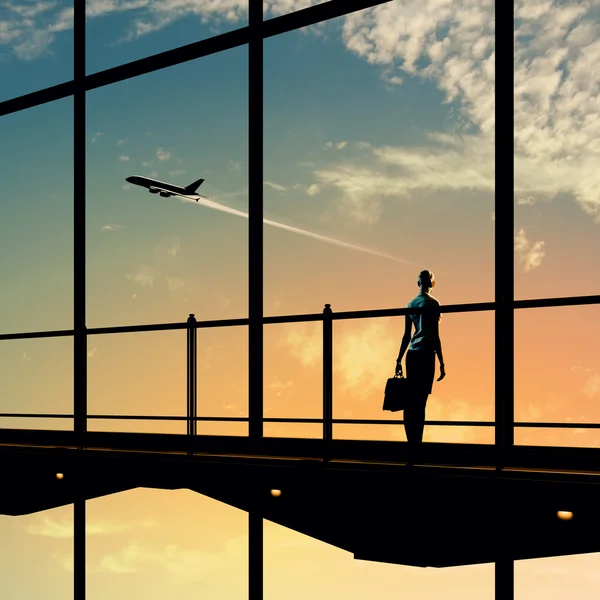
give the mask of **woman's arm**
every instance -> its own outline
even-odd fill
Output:
[[[411,340],[412,322],[410,315],[405,315],[405,330],[402,339],[398,357],[396,365],[396,370],[397,374],[402,372],[401,362],[403,357],[407,350]]]
[[[440,376],[437,381],[439,381],[445,377],[445,367],[442,350],[441,342],[439,332],[439,317],[435,327],[436,331],[435,346],[435,351],[438,357],[440,365]]]

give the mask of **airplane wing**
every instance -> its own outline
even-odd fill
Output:
[[[151,186],[149,189],[150,193],[158,194],[163,197],[177,196],[198,201],[199,199],[206,198],[205,196],[197,194],[184,194],[176,192],[172,190],[167,189],[160,186]]]
[[[172,195],[178,196],[187,199],[191,200],[195,200],[197,202],[201,199],[208,199],[207,197],[202,195],[196,194],[177,194],[179,193],[173,194],[172,192]]]

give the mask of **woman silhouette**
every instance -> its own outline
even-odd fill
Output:
[[[410,383],[411,397],[404,411],[404,424],[409,450],[409,456],[412,457],[422,441],[425,419],[425,412],[428,395],[431,393],[435,374],[435,359],[436,353],[440,364],[440,376],[436,381],[440,381],[446,376],[439,333],[440,303],[429,293],[436,283],[432,271],[425,270],[420,273],[418,278],[419,294],[407,304],[407,308],[424,308],[420,314],[406,314],[405,319],[405,328],[396,365],[396,375],[402,375],[402,359],[406,352],[406,376]],[[411,338],[412,325],[416,330]]]

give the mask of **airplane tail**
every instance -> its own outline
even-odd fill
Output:
[[[197,189],[201,186],[204,181],[204,179],[200,179],[196,181],[189,185],[184,188],[188,193],[193,194],[195,193]]]

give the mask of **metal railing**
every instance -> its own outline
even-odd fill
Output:
[[[262,417],[263,423],[321,424],[324,442],[333,440],[333,425],[396,425],[404,423],[402,419],[361,419],[333,418],[333,321],[370,318],[398,317],[404,315],[421,313],[423,309],[416,308],[412,309],[402,308],[333,312],[330,304],[325,304],[323,311],[318,313],[263,317],[263,324],[283,324],[321,321],[323,336],[323,400],[322,418]],[[186,322],[92,328],[86,329],[86,336],[126,333],[175,330],[185,329],[187,337],[187,407],[185,416],[155,415],[130,415],[86,414],[84,420],[186,421],[188,436],[197,436],[197,422],[250,422],[249,416],[198,416],[197,379],[197,329],[246,326],[250,323],[248,318],[204,321],[197,321],[194,314],[190,314]],[[600,304],[600,296],[514,301],[514,309]],[[514,422],[510,426],[516,428],[600,429],[600,423],[562,422]],[[443,314],[490,311],[496,310],[493,302],[484,303],[448,305],[440,307]],[[469,421],[427,420],[425,425],[451,427],[494,427],[497,421]],[[0,340],[42,338],[72,336],[73,330],[0,335]],[[0,413],[1,418],[75,419],[75,414],[41,413]]]

